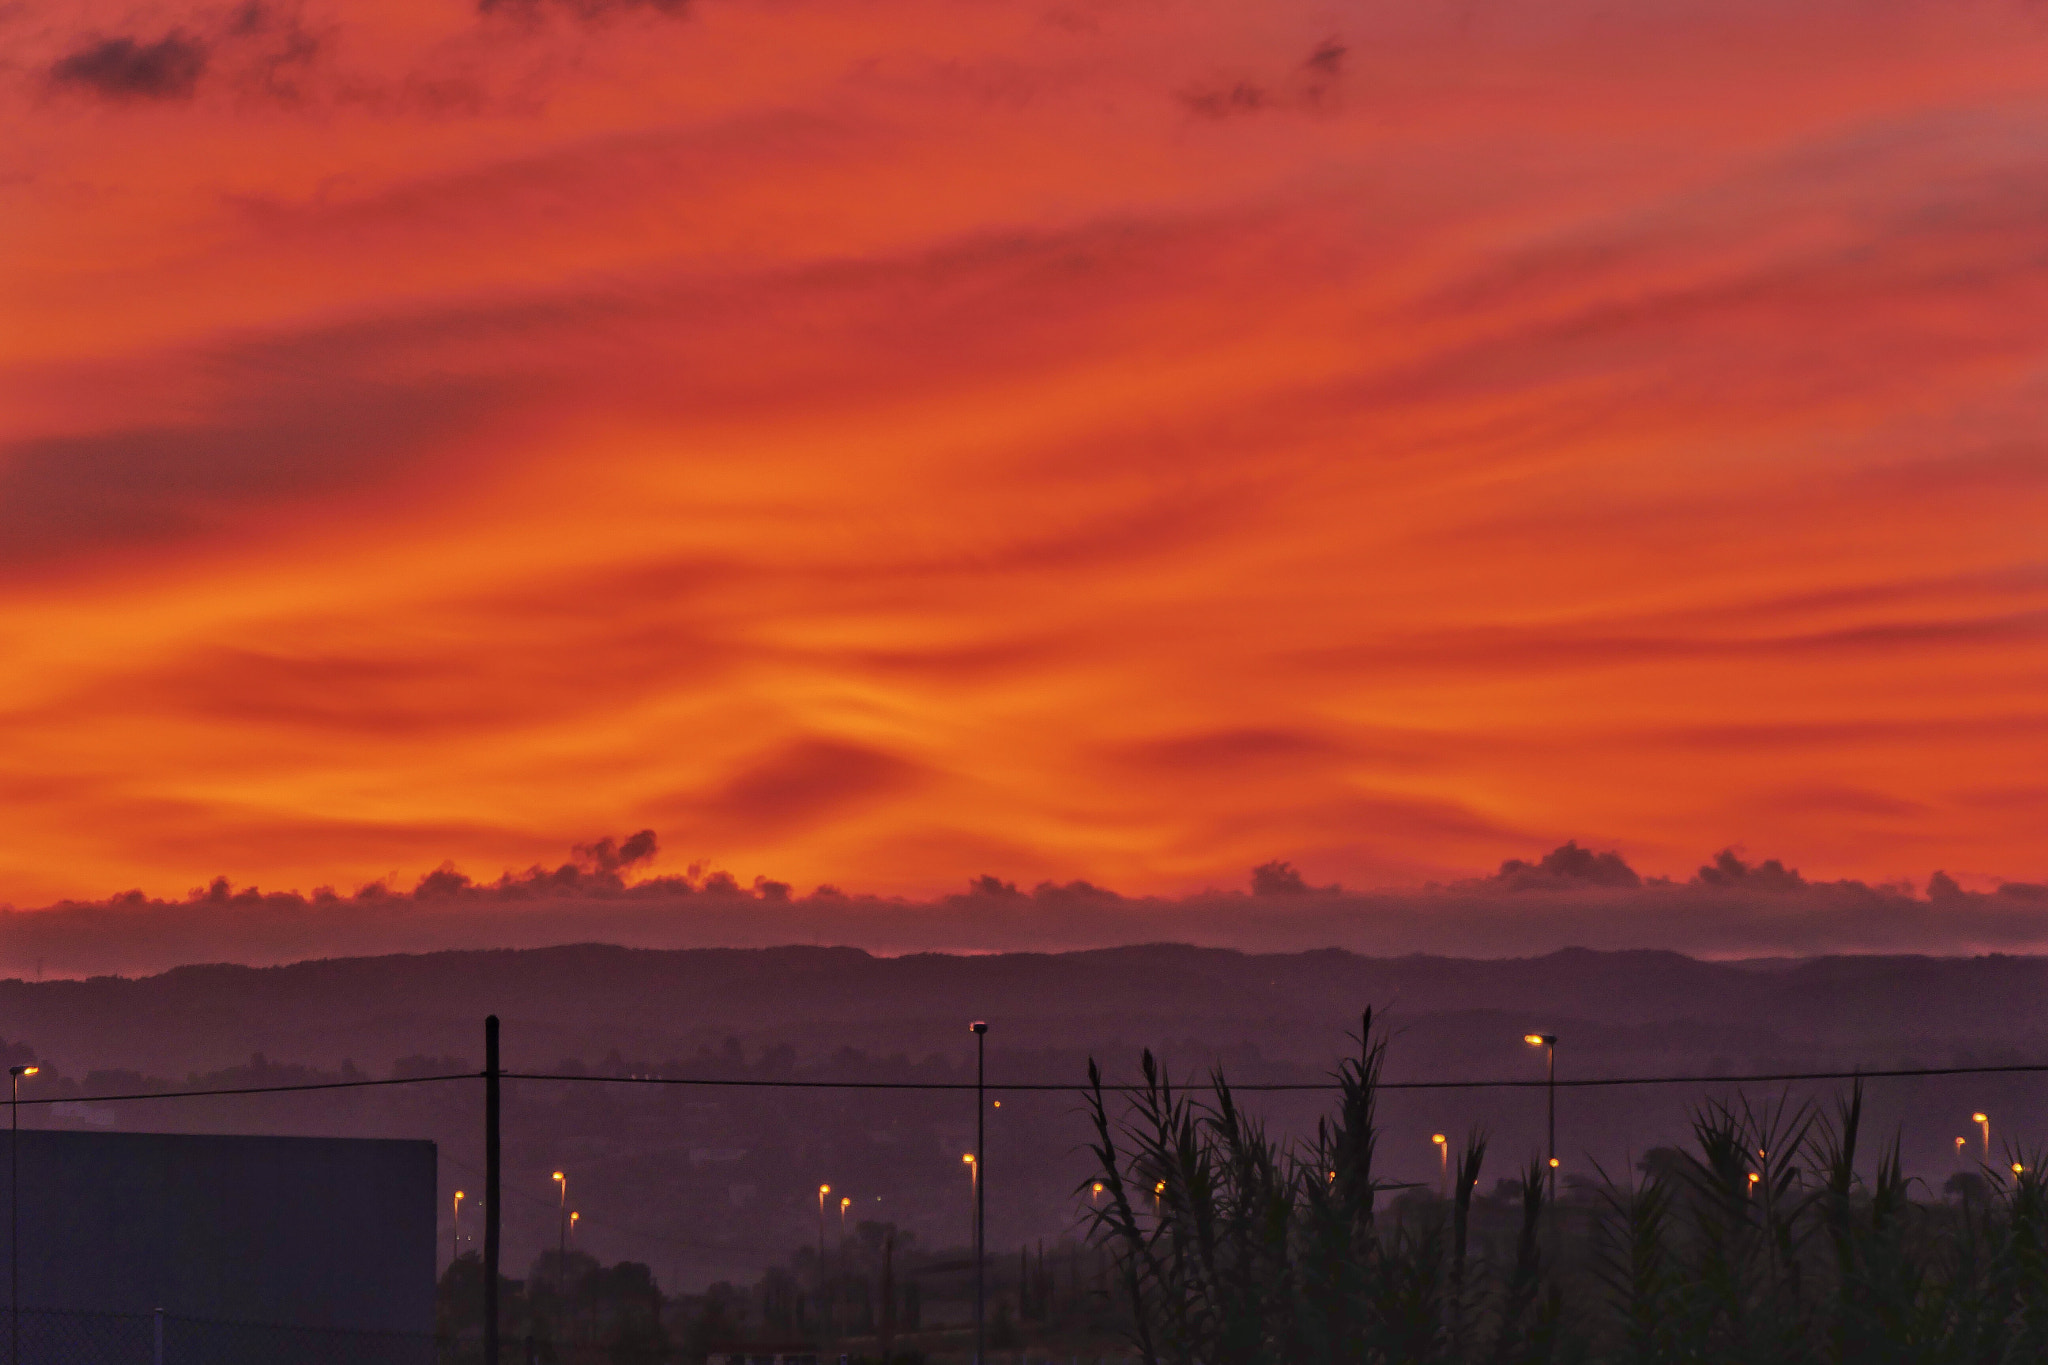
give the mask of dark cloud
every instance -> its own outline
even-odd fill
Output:
[[[49,77],[55,84],[84,91],[112,100],[172,100],[190,98],[210,59],[210,46],[176,29],[156,41],[147,43],[130,36],[109,37],[93,42],[60,59],[50,68]]]
[[[1695,884],[1706,887],[1731,888],[1768,892],[1795,891],[1806,888],[1809,884],[1796,869],[1787,869],[1779,859],[1768,859],[1753,865],[1745,863],[1732,849],[1723,849],[1712,863],[1701,867],[1694,876]]]
[[[1639,887],[1643,880],[1616,851],[1597,853],[1572,841],[1552,851],[1533,864],[1521,859],[1505,860],[1489,883],[1507,890],[1566,889],[1577,887]]]
[[[1271,107],[1276,101],[1271,91],[1249,79],[1233,79],[1197,86],[1181,92],[1179,99],[1190,111],[1208,118],[1225,118],[1233,115],[1255,113]]]
[[[1346,45],[1334,37],[1320,41],[1294,70],[1275,80],[1240,74],[1215,76],[1179,91],[1177,98],[1190,112],[1206,118],[1221,119],[1281,109],[1317,111],[1332,102],[1342,80],[1348,51]]]
[[[1688,881],[1642,877],[1617,854],[1568,843],[1535,860],[1509,859],[1494,876],[1420,889],[1359,891],[1312,884],[1293,863],[1278,858],[1252,870],[1250,891],[1207,890],[1178,897],[1127,898],[1088,882],[1042,883],[1028,894],[998,874],[982,874],[961,893],[924,900],[849,894],[830,886],[799,896],[787,882],[694,864],[682,873],[643,875],[659,852],[654,831],[578,844],[570,860],[478,880],[445,862],[404,891],[387,878],[349,891],[275,892],[216,878],[181,900],[154,900],[137,891],[30,911],[0,910],[0,974],[43,967],[56,975],[154,971],[201,960],[263,965],[319,957],[599,941],[639,947],[758,947],[792,943],[848,944],[885,954],[933,951],[1053,951],[1172,941],[1257,952],[1339,948],[1380,956],[1428,954],[1490,958],[1535,956],[1570,946],[1607,950],[1659,949],[1720,958],[1803,957],[1845,953],[1959,954],[2048,951],[2048,885],[2014,881],[1987,892],[1967,890],[1945,872],[1931,875],[1923,898],[1909,886],[1810,880],[1773,858],[1752,862],[1726,849]]]
[[[1273,860],[1253,868],[1251,872],[1252,893],[1257,896],[1294,895],[1307,894],[1311,889],[1298,870],[1289,861]]]
[[[441,438],[470,424],[479,412],[478,392],[460,385],[382,386],[338,380],[297,393],[247,394],[248,405],[185,425],[142,426],[0,443],[0,563],[19,566],[126,548],[155,547],[228,529],[234,515],[320,495],[338,496],[390,475],[419,469],[421,456]]]
[[[619,873],[652,861],[658,852],[658,840],[654,829],[644,829],[620,842],[608,836],[588,845],[575,845],[574,852],[579,863],[604,873]]]

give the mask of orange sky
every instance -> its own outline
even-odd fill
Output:
[[[600,834],[658,828],[665,859],[889,893],[954,889],[968,876],[1086,878],[1134,893],[1233,883],[1269,857],[1357,886],[1457,875],[1575,838],[1679,875],[1728,843],[1828,876],[2040,877],[2048,799],[2048,365],[2048,13],[2035,3],[1299,3],[1295,0],[764,0],[151,4],[34,0],[0,10],[0,651],[0,901],[183,890],[221,872],[268,886],[346,885],[451,859],[484,876]]]

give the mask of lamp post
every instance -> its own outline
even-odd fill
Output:
[[[1440,1195],[1448,1195],[1448,1154],[1447,1135],[1440,1133],[1432,1134],[1431,1141],[1438,1151],[1440,1158]]]
[[[973,1252],[975,1265],[974,1348],[973,1365],[984,1365],[985,1281],[985,1182],[983,1178],[985,1159],[985,1120],[987,1108],[985,1093],[985,1040],[989,1025],[983,1021],[974,1021],[970,1025],[976,1044],[977,1074],[976,1082],[977,1112],[974,1172]]]
[[[1555,1065],[1557,1035],[1532,1033],[1525,1035],[1524,1040],[1528,1045],[1543,1047],[1546,1053],[1547,1148],[1547,1200],[1552,1230],[1551,1240],[1554,1264],[1556,1255],[1558,1219],[1555,1206],[1557,1172],[1559,1165],[1556,1142]]]
[[[460,1230],[459,1232],[460,1207],[465,1196],[464,1191],[456,1190],[453,1196],[453,1216],[451,1236],[451,1266],[459,1257]]]
[[[558,1214],[558,1296],[566,1306],[567,1277],[566,1250],[568,1220],[566,1204],[566,1173],[558,1170],[552,1173],[551,1179],[558,1184],[560,1195]]]
[[[580,1213],[576,1211],[570,1211],[568,1221],[568,1229],[569,1239],[573,1240],[574,1233],[576,1224],[580,1218]]]
[[[1981,1127],[1983,1158],[1987,1164],[1989,1160],[1989,1134],[1990,1124],[1987,1113],[1975,1112],[1971,1116],[1971,1121]]]
[[[846,1236],[846,1224],[848,1211],[852,1202],[851,1198],[842,1196],[839,1206],[839,1211],[841,1224],[842,1238]]]
[[[18,1219],[18,1095],[21,1078],[39,1074],[39,1066],[19,1064],[10,1067],[10,1365],[19,1365],[19,1298]]]

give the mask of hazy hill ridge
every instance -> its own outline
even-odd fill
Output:
[[[1458,1015],[1511,1015],[1531,1026],[1574,1022],[1569,1064],[1588,1075],[1658,1052],[1669,1062],[1777,1048],[1886,1066],[1900,1048],[1964,1048],[2013,1055],[2048,1032],[2048,960],[2029,957],[1842,957],[1757,965],[1704,962],[1670,952],[1569,950],[1526,959],[1372,958],[1338,950],[1268,955],[1166,944],[1048,954],[882,956],[836,947],[654,950],[592,945],[317,960],[276,967],[197,965],[139,978],[0,982],[0,1010],[9,1034],[72,1070],[115,1066],[171,1074],[235,1063],[253,1050],[327,1066],[347,1057],[373,1071],[404,1055],[478,1056],[480,1019],[493,1011],[505,1018],[509,1064],[534,1067],[618,1049],[646,1058],[686,1056],[724,1034],[824,1051],[845,1044],[914,1054],[964,1051],[966,1019],[992,1019],[998,1052],[1072,1051],[1179,1040],[1223,1049],[1249,1043],[1274,1062],[1325,1060],[1365,1005],[1378,1006],[1411,1035],[1394,1068],[1486,1074],[1514,1061],[1512,1028],[1498,1053],[1442,1055]]]

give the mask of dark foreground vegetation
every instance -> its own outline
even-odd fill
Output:
[[[1285,1143],[1244,1112],[1221,1072],[1197,1093],[1174,1090],[1148,1055],[1140,1088],[1123,1094],[1094,1083],[1089,1102],[1097,1172],[1077,1193],[1086,1237],[989,1257],[989,1362],[1141,1361],[1152,1365],[1986,1365],[2048,1361],[2048,1194],[2034,1160],[2013,1151],[1930,1189],[1902,1174],[1896,1138],[1872,1134],[1858,1085],[1826,1107],[1786,1100],[1709,1102],[1694,1111],[1687,1145],[1653,1149],[1624,1171],[1564,1171],[1556,1199],[1540,1156],[1504,1178],[1487,1170],[1488,1138],[1477,1131],[1446,1153],[1442,1185],[1384,1180],[1377,1169],[1379,1082],[1385,1049],[1367,1015],[1357,1054],[1338,1069],[1338,1102],[1307,1140]],[[802,1343],[828,1360],[955,1363],[970,1359],[971,1256],[957,1249],[926,1250],[892,1223],[866,1222],[742,1286],[721,1282],[700,1295],[663,1296],[646,1266],[546,1253],[523,1282],[505,1282],[509,1360],[678,1363],[744,1343]],[[474,1360],[481,1266],[465,1255],[442,1282],[444,1360]]]
[[[2022,1157],[1951,1180],[1941,1201],[1902,1175],[1896,1141],[1866,1134],[1860,1085],[1826,1111],[1788,1103],[1712,1103],[1695,1111],[1688,1147],[1652,1151],[1636,1171],[1570,1182],[1570,1197],[1552,1204],[1540,1159],[1505,1184],[1514,1206],[1476,1199],[1489,1144],[1475,1132],[1446,1166],[1451,1194],[1388,1188],[1375,1173],[1377,1085],[1385,1052],[1367,1014],[1358,1056],[1340,1068],[1340,1104],[1307,1142],[1284,1147],[1243,1114],[1221,1073],[1199,1097],[1175,1093],[1147,1056],[1144,1085],[1119,1115],[1097,1081],[1091,1104],[1103,1193],[1094,1212],[1095,1239],[1110,1253],[1134,1352],[1149,1365],[1314,1365],[1337,1361],[1399,1365],[1516,1365],[1577,1361],[1638,1365],[1902,1365],[2048,1361],[2048,1194],[2036,1161]]]

